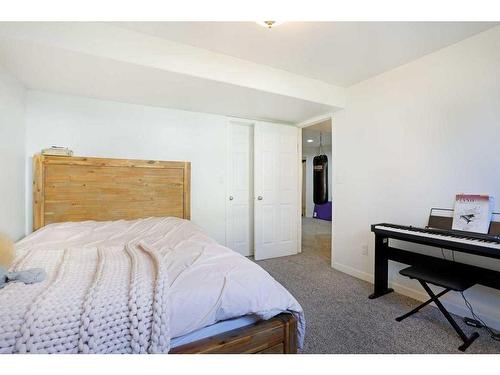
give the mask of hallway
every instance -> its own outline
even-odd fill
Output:
[[[332,232],[331,228],[332,222],[328,221],[304,217],[302,219],[302,252],[311,255],[317,256],[327,264],[331,265],[331,242]]]

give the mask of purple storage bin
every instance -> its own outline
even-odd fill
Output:
[[[323,220],[332,221],[332,202],[330,201],[328,202],[320,205],[316,204],[314,209],[313,216],[315,218]]]

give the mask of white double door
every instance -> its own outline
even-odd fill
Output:
[[[227,170],[226,244],[230,248],[246,256],[253,254],[256,260],[296,254],[299,248],[299,220],[300,216],[299,181],[298,175],[300,166],[298,147],[298,129],[292,126],[260,122],[252,123],[230,122],[228,129]]]

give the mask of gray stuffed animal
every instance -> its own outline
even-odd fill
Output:
[[[3,288],[7,281],[7,273],[6,269],[0,266],[0,289]]]
[[[25,283],[26,284],[31,284],[43,281],[46,277],[46,273],[43,269],[37,268],[12,272],[8,272],[7,270],[10,266],[14,257],[14,246],[12,241],[7,236],[0,233],[0,289],[4,287],[7,283],[16,281]]]
[[[7,283],[16,281],[21,282],[25,284],[30,284],[37,283],[42,281],[46,279],[46,274],[44,270],[39,268],[35,268],[31,269],[18,271],[14,272],[7,272],[4,268],[0,266],[0,289],[4,287]]]

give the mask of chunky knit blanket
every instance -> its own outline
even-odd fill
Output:
[[[189,221],[170,217],[144,219],[129,221],[65,223],[49,225],[28,236],[16,244],[16,257],[10,271],[16,271],[32,268],[43,268],[48,276],[43,282],[29,285],[13,281],[0,290],[0,353],[168,353],[172,339],[224,320],[252,314],[264,320],[287,310],[298,318],[299,346],[303,342],[305,322],[302,308],[286,289],[255,263],[218,243]]]
[[[47,283],[29,286],[18,284],[18,288],[10,288],[0,295],[1,310],[7,307],[11,312],[5,311],[0,327],[0,352],[19,353],[166,353],[169,349],[167,282],[165,268],[155,251],[142,244],[128,244],[124,246],[105,248],[77,248],[55,249],[34,248],[17,262],[16,268],[23,269],[25,265],[41,262],[51,275]],[[19,309],[26,309],[20,314]]]

